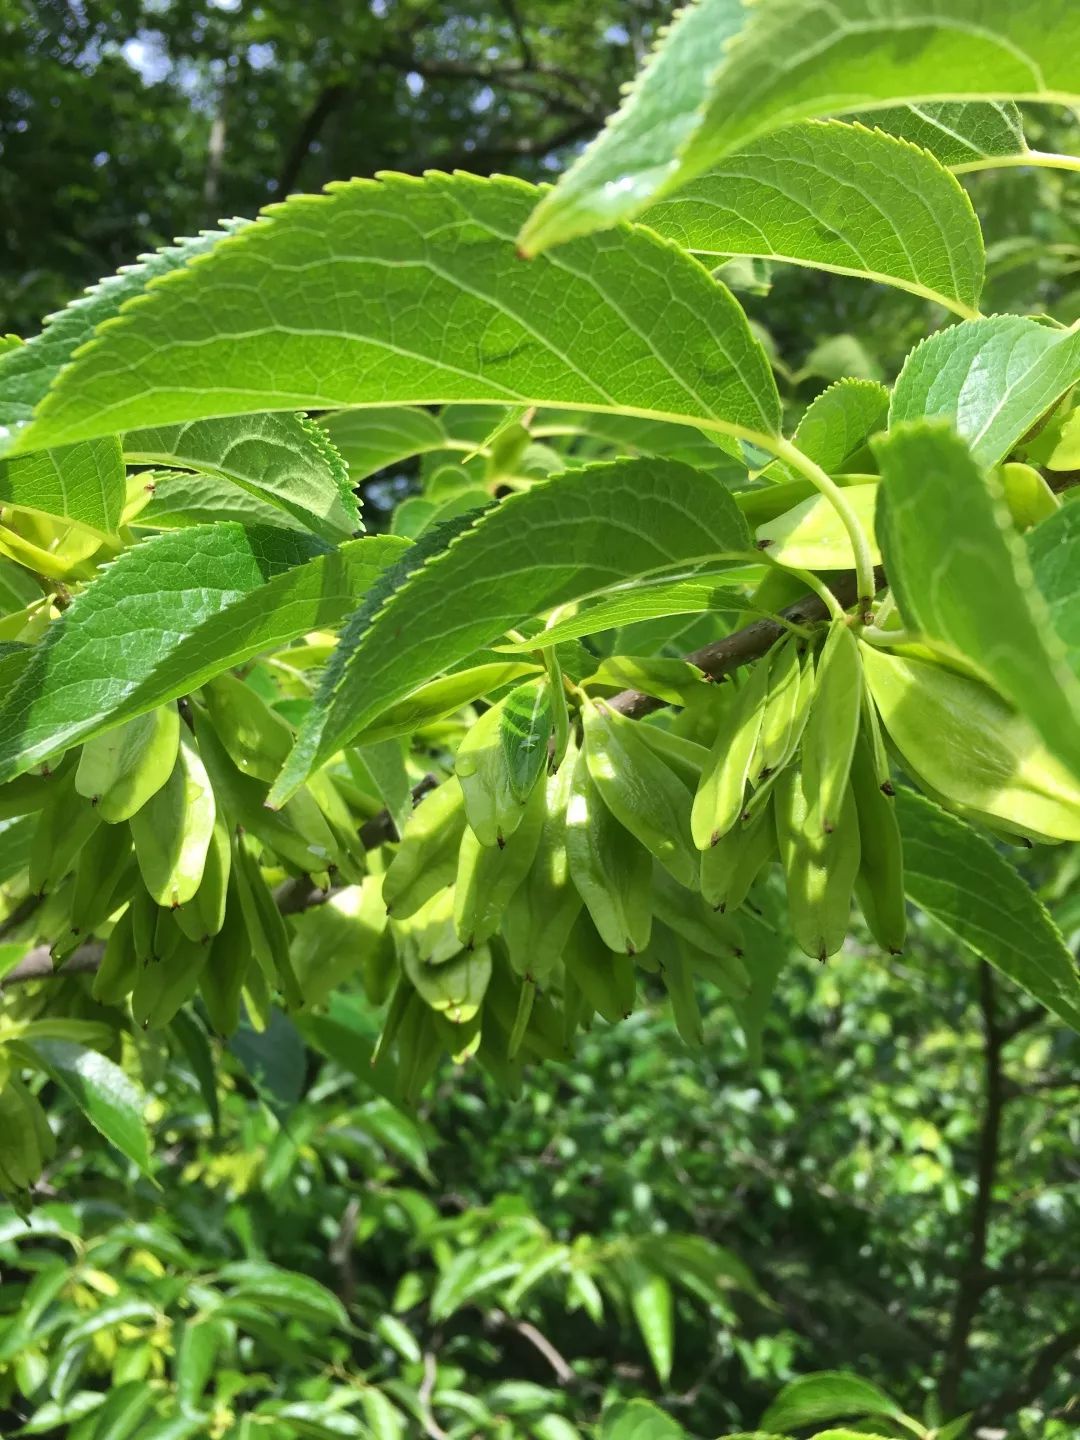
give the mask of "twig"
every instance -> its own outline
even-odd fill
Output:
[[[502,0],[502,8],[507,17],[519,46],[523,67],[527,69],[533,68],[534,62],[534,57],[529,37],[514,0]]]
[[[33,915],[43,902],[43,897],[35,894],[30,894],[20,901],[5,919],[0,922],[0,941],[4,941],[29,918]]]
[[[423,1376],[417,1392],[417,1401],[421,1412],[426,1433],[434,1440],[448,1440],[446,1432],[438,1425],[431,1408],[431,1400],[437,1376],[437,1361],[433,1352],[427,1350],[423,1357]]]
[[[348,95],[348,87],[342,83],[334,83],[323,88],[311,108],[304,117],[283,162],[278,176],[276,194],[283,198],[291,192],[295,185],[307,156],[329,117]]]
[[[349,1200],[344,1209],[335,1235],[328,1252],[328,1257],[338,1274],[337,1293],[345,1306],[350,1308],[355,1297],[356,1281],[352,1261],[352,1255],[357,1221],[360,1213],[360,1199],[354,1195]]]
[[[972,1208],[966,1259],[958,1281],[939,1385],[939,1403],[944,1414],[951,1415],[957,1411],[959,1393],[967,1362],[971,1332],[985,1289],[983,1282],[990,1215],[998,1167],[1002,1116],[1005,1098],[1001,1056],[1003,1037],[997,1021],[996,992],[992,968],[984,961],[979,962],[979,1001],[984,1031],[984,1107],[979,1141],[976,1193]]]
[[[75,950],[60,969],[56,968],[48,945],[39,945],[30,950],[0,981],[0,991],[9,985],[56,977],[61,978],[71,974],[97,972],[105,947],[102,941],[93,940]]]
[[[808,595],[779,612],[779,619],[760,619],[683,657],[713,680],[718,680],[765,654],[773,644],[787,632],[786,620],[794,625],[826,619],[829,611],[823,600],[814,595]],[[634,690],[625,690],[604,703],[633,720],[666,706],[667,702]],[[842,606],[846,607],[856,602],[858,589],[854,572],[847,572],[830,587]],[[884,583],[884,573],[879,570],[874,575],[879,587]]]
[[[510,1328],[531,1344],[549,1363],[559,1383],[564,1386],[573,1384],[577,1377],[567,1361],[551,1342],[533,1325],[527,1321],[513,1319],[500,1309],[492,1313],[491,1318],[495,1325]]]
[[[1011,1390],[996,1398],[986,1402],[975,1411],[973,1432],[1002,1423],[1027,1404],[1040,1397],[1056,1373],[1061,1362],[1071,1357],[1080,1357],[1080,1325],[1073,1325],[1049,1341],[1034,1354],[1025,1374]]]

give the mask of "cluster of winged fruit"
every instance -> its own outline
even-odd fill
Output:
[[[555,1057],[595,1012],[613,1021],[634,1009],[637,967],[663,978],[683,1038],[701,1041],[694,977],[716,983],[737,1004],[747,993],[756,956],[787,943],[762,923],[765,871],[779,861],[791,932],[801,949],[822,961],[845,943],[854,893],[875,941],[894,953],[903,947],[906,927],[903,855],[887,739],[909,776],[939,799],[1017,841],[1080,838],[1080,793],[1026,725],[980,681],[948,668],[916,645],[886,652],[860,640],[845,618],[818,631],[781,638],[739,682],[705,687],[667,727],[629,719],[617,706],[579,692],[576,722],[569,721],[564,696],[545,679],[529,681],[484,712],[457,751],[455,771],[417,808],[381,885],[406,979],[397,992],[386,1035],[411,1012],[434,1008],[463,1025],[460,1051],[512,1061],[520,1050]]]
[[[716,984],[739,1011],[760,966],[776,966],[791,934],[803,951],[822,961],[845,943],[854,895],[876,943],[899,952],[906,930],[903,848],[890,762],[935,799],[1013,842],[1080,839],[1080,791],[1024,720],[983,683],[895,631],[866,632],[838,609],[825,625],[791,625],[757,661],[716,685],[698,675],[676,709],[635,721],[607,671],[573,684],[555,667],[498,697],[474,719],[452,719],[432,759],[437,771],[399,838],[379,817],[383,797],[360,749],[345,750],[275,811],[265,800],[295,737],[292,728],[252,684],[223,673],[180,703],[162,705],[68,752],[58,764],[0,786],[0,817],[24,816],[29,854],[26,890],[58,964],[89,942],[99,950],[92,1002],[128,1009],[141,1027],[163,1027],[197,994],[214,1030],[230,1034],[242,1015],[264,1028],[278,996],[291,1010],[320,1004],[345,975],[359,970],[373,1005],[389,1003],[375,1060],[388,1087],[413,1102],[444,1054],[475,1058],[512,1087],[528,1059],[563,1059],[595,1013],[613,1022],[634,1010],[639,984],[663,983],[683,1038],[701,1043],[695,981]],[[26,1163],[0,1178],[6,1189],[21,1187],[42,1162],[40,1106],[14,1081],[0,1093],[7,1121],[25,1137]],[[322,901],[348,926],[313,944],[292,914]],[[641,662],[633,672],[646,689],[664,662]],[[786,895],[787,925],[774,906],[779,880]]]

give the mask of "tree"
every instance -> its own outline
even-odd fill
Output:
[[[957,1408],[984,1271],[1003,1088],[993,969],[1066,1027],[1080,1029],[1080,977],[1063,935],[1010,854],[1080,838],[1080,670],[1077,663],[1075,473],[1076,330],[1029,315],[982,315],[983,235],[956,171],[1077,168],[1070,156],[1029,149],[1014,101],[1075,101],[1072,7],[950,3],[864,29],[851,14],[769,2],[731,22],[720,0],[704,0],[674,24],[613,123],[547,193],[521,180],[438,174],[346,182],[163,249],[96,288],[0,357],[3,643],[0,653],[0,874],[9,895],[5,1192],[22,1203],[49,1152],[41,1078],[64,1090],[134,1163],[150,1165],[137,1092],[116,1062],[131,1027],[184,1028],[194,1003],[216,1033],[272,1027],[277,1007],[313,1018],[350,976],[386,1014],[369,1059],[382,1092],[412,1106],[447,1055],[514,1093],[532,1062],[565,1059],[594,1013],[617,1022],[650,984],[666,990],[681,1037],[701,1043],[700,981],[726,996],[753,1052],[791,948],[823,962],[845,945],[854,899],[881,952],[904,950],[912,904],[956,937],[978,963],[987,1046],[984,1170],[939,1393],[946,1412]],[[897,287],[949,318],[912,348],[891,390],[860,370],[857,336],[826,361],[845,372],[788,424],[771,361],[733,292],[708,270],[737,258],[729,279],[761,288],[768,264],[786,261]],[[391,534],[364,534],[356,491],[389,465],[422,455],[422,489],[395,509]],[[506,11],[525,73],[539,63]]]
[[[533,179],[554,174],[569,145],[596,131],[668,10],[653,0],[627,6],[616,0],[598,6],[481,0],[469,4],[422,0],[368,6],[277,0],[254,7],[200,0],[128,0],[122,5],[63,6],[12,0],[0,12],[5,40],[0,79],[10,102],[0,118],[6,285],[0,327],[26,333],[83,287],[145,250],[229,215],[251,215],[264,203],[362,169],[507,171]]]

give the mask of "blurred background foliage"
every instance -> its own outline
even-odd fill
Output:
[[[377,1024],[358,989],[338,995],[324,1017],[219,1044],[192,1017],[184,1040],[129,1036],[126,1060],[154,1091],[158,1189],[137,1174],[49,1090],[59,1141],[30,1222],[0,1215],[0,1432],[121,1440],[125,1436],[359,1436],[573,1440],[618,1399],[648,1396],[693,1436],[755,1428],[777,1390],[805,1372],[841,1368],[876,1382],[931,1428],[946,1418],[925,1408],[936,1381],[978,1434],[1056,1440],[1080,1434],[1079,1046],[923,922],[902,960],[853,946],[823,969],[799,959],[782,972],[757,1056],[723,1005],[710,1007],[703,1051],[683,1047],[661,1002],[617,1028],[598,1025],[572,1065],[539,1066],[518,1098],[493,1093],[476,1067],[446,1068],[414,1116],[373,1092],[367,1060]],[[541,179],[558,171],[606,116],[671,9],[659,0],[137,0],[0,0],[0,329],[27,335],[83,286],[174,236],[349,174],[458,167]],[[724,272],[763,331],[793,415],[839,373],[891,378],[909,346],[945,318],[905,293],[756,262],[732,262]],[[971,181],[991,261],[986,307],[1080,318],[1078,177],[1013,171]],[[1076,854],[1059,850],[1029,871],[1074,941],[1080,936]],[[365,481],[370,523],[378,528],[421,473],[415,461]],[[1077,151],[1077,123],[1056,114],[1028,116],[1032,144]],[[637,1440],[669,1440],[637,1417],[624,1427]]]

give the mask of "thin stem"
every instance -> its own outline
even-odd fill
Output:
[[[951,166],[951,170],[956,174],[972,173],[997,168],[1044,168],[1080,172],[1080,157],[1052,152],[1044,152],[1036,150],[1025,150],[1017,154],[994,157],[983,157]]]
[[[769,564],[802,581],[810,591],[821,599],[831,619],[842,621],[846,619],[846,612],[836,596],[828,587],[822,579],[813,572],[797,567],[782,565],[768,556],[767,552],[762,553]],[[789,628],[794,628],[785,620]]]
[[[860,638],[875,646],[882,647],[889,647],[914,644],[918,643],[921,637],[914,633],[903,629],[886,629],[876,625],[867,625],[860,630]]]
[[[864,612],[872,601],[875,591],[873,557],[868,537],[860,520],[844,491],[825,471],[791,442],[784,439],[772,440],[770,447],[777,456],[809,480],[832,504],[845,528],[851,543],[855,562],[859,605]]]

